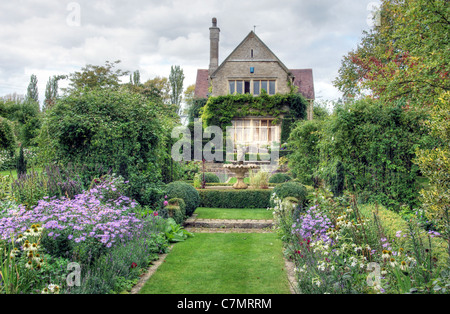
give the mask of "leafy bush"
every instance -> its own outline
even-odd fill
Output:
[[[291,180],[292,179],[288,174],[282,173],[276,173],[269,178],[269,183],[283,183]]]
[[[268,172],[260,171],[259,171],[255,174],[251,171],[249,174],[250,184],[253,188],[260,189],[267,189],[269,185],[269,176]]]
[[[273,192],[274,193],[282,200],[283,200],[287,197],[292,197],[296,198],[299,202],[300,207],[301,206],[306,204],[307,194],[307,189],[301,184],[297,182],[285,182],[274,187]],[[273,205],[275,204],[271,203],[271,207],[275,206]]]
[[[195,188],[191,185],[187,183],[180,181],[174,181],[176,182],[169,183],[166,188],[166,193],[169,199],[176,198],[180,198],[184,200],[186,207],[186,215],[190,217],[197,207],[199,207],[200,201],[199,194]]]
[[[42,132],[39,141],[43,150],[53,147],[54,151],[48,154],[50,161],[57,161],[63,164],[71,163],[91,167],[100,165],[123,177],[130,182],[129,196],[146,205],[155,202],[159,197],[156,192],[159,186],[171,172],[170,152],[166,144],[170,139],[170,133],[175,120],[169,112],[163,112],[163,107],[150,102],[143,96],[122,90],[102,89],[104,90],[88,90],[81,92],[75,92],[58,100],[54,106],[47,111],[43,126],[46,132]]]
[[[220,179],[219,178],[216,174],[212,173],[208,173],[208,172],[204,174],[204,178],[206,183],[220,183]]]
[[[14,134],[14,130],[11,121],[8,120],[4,118],[0,117],[0,149],[8,151],[8,152],[12,157],[14,155],[17,145],[16,138]]]
[[[5,150],[0,150],[0,171],[11,170],[15,168],[16,164],[16,160],[14,157],[9,151]]]
[[[181,224],[184,222],[186,215],[186,205],[183,199],[179,198],[171,198],[173,199],[169,199],[167,203],[168,205],[164,207],[163,211],[168,212],[165,214],[169,217],[174,219],[174,220],[177,224]]]
[[[200,207],[217,208],[268,208],[270,204],[271,189],[254,189],[238,190],[232,189],[214,190],[205,189],[199,190],[200,198]]]

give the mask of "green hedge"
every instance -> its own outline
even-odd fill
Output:
[[[239,190],[233,189],[215,190],[204,189],[198,190],[200,197],[200,207],[217,208],[268,208],[269,206],[272,189],[251,189]]]
[[[166,191],[169,199],[176,198],[180,198],[184,200],[186,206],[185,209],[187,217],[192,215],[192,214],[199,205],[199,195],[196,189],[191,185],[187,183],[181,181],[177,181],[171,183],[167,185]]]
[[[306,188],[306,187],[299,183],[297,182],[290,181],[283,183],[279,184],[273,189],[273,193],[274,193],[282,200],[287,197],[294,197],[299,200],[299,202],[303,205],[307,204],[306,203],[308,192]],[[271,203],[271,207],[272,207],[276,204],[272,203]]]
[[[274,173],[269,179],[269,183],[283,183],[291,180],[292,179],[288,174],[282,173]]]

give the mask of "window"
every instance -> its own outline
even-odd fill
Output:
[[[250,93],[250,81],[245,81],[244,84],[244,93]]]
[[[253,84],[254,82],[253,87],[253,94],[255,95],[259,95],[260,93],[260,81],[254,81]]]
[[[250,81],[246,81],[238,80],[234,81],[233,79],[233,81],[229,81],[229,93],[232,94],[236,93],[238,94],[249,93],[251,92],[250,87],[251,86]]]
[[[269,81],[269,88],[268,92],[270,95],[274,95],[275,93],[275,81]]]
[[[261,91],[263,90],[267,92],[268,94],[267,81],[261,81]]]
[[[254,118],[250,119],[237,119],[232,121],[233,128],[234,132],[234,140],[238,143],[243,143],[259,145],[266,145],[274,141],[276,142],[279,141],[280,133],[280,125],[273,125],[273,119],[263,119]]]
[[[236,81],[236,93],[241,94],[242,94],[243,88],[243,82],[241,81]]]
[[[274,95],[276,92],[276,81],[274,80],[256,80],[254,81],[253,82],[253,93],[254,95],[258,95],[264,90],[270,95]]]
[[[229,84],[229,90],[230,94],[234,94],[235,92],[235,81],[230,81]]]
[[[251,80],[246,81],[242,80],[229,80],[229,93],[232,94],[236,93],[239,94],[247,94],[247,93],[255,95],[260,95],[263,89],[270,95],[276,94],[276,80],[255,80],[251,81]]]

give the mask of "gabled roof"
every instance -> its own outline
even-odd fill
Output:
[[[195,88],[194,95],[195,98],[207,98],[208,94],[209,86],[209,70],[207,69],[198,69],[197,71],[197,75]]]
[[[290,70],[289,70],[294,78],[293,84],[298,87],[298,92],[299,92],[307,99],[314,100],[315,98],[314,84],[313,77],[312,69],[292,69]]]
[[[257,35],[252,30],[244,39],[210,76],[214,77],[219,70],[232,58],[236,51],[247,42],[250,38],[254,38],[259,41],[262,45],[271,55],[274,60],[285,70],[287,74],[293,78],[293,84],[298,87],[298,92],[302,94],[307,99],[315,99],[314,85],[312,69],[288,69]],[[209,87],[209,70],[205,69],[198,69],[197,72],[196,86],[194,94],[195,98],[207,98]]]
[[[211,77],[214,77],[217,72],[220,71],[223,66],[232,58],[236,51],[238,51],[249,39],[254,38],[259,41],[266,50],[271,54],[275,61],[279,63],[282,68],[288,73],[289,71],[287,68],[281,61],[270,49],[256,34],[254,31],[250,31],[250,32],[243,40],[230,54],[221,64],[211,75]]]

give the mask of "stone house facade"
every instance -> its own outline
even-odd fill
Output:
[[[204,98],[232,94],[244,94],[248,93],[256,96],[261,94],[263,90],[269,95],[290,93],[294,86],[308,101],[307,119],[312,119],[312,106],[315,96],[312,69],[288,69],[280,60],[252,30],[219,66],[219,52],[220,30],[217,24],[217,19],[213,18],[210,29],[210,58],[209,69],[198,69],[197,74],[195,93],[195,98]],[[250,142],[262,145],[278,141],[280,137],[280,125],[273,125],[271,117],[248,117],[237,119],[232,122],[235,129],[237,143],[243,143]]]

